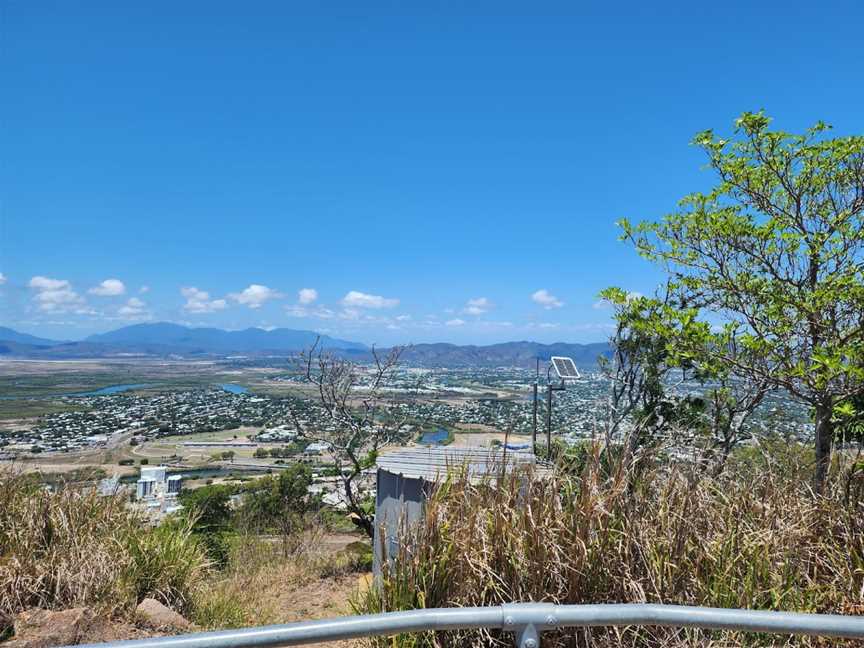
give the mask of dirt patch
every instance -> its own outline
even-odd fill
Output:
[[[349,601],[360,589],[368,585],[368,576],[354,573],[327,578],[323,578],[296,585],[289,583],[274,583],[272,590],[266,594],[279,623],[288,623],[344,616],[354,614]],[[339,641],[308,644],[321,647],[342,647],[363,645],[360,640]]]

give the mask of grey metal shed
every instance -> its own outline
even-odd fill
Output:
[[[400,533],[422,518],[424,503],[432,485],[444,478],[450,470],[465,470],[470,480],[480,480],[490,474],[518,466],[536,464],[534,453],[478,447],[453,448],[432,446],[427,448],[402,448],[380,456],[377,461],[374,557],[374,576],[380,576],[383,561],[396,554],[401,542]]]

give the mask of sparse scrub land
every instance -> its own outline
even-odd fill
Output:
[[[151,528],[129,509],[122,498],[98,496],[92,489],[60,488],[54,493],[44,489],[31,475],[1,474],[0,480],[0,611],[10,615],[31,608],[61,609],[79,606],[91,606],[109,615],[123,614],[133,608],[142,597],[149,596],[185,613],[193,607],[196,594],[209,568],[209,563],[201,546],[192,535],[190,527],[182,523]]]
[[[859,501],[864,483],[854,464],[840,469],[823,496],[816,495],[805,485],[813,464],[813,451],[776,442],[760,450],[737,450],[723,476],[715,477],[689,465],[673,465],[656,454],[644,458],[637,473],[623,462],[622,450],[587,444],[562,457],[552,474],[516,473],[474,485],[457,474],[439,486],[427,505],[425,517],[412,542],[392,564],[379,590],[369,590],[356,605],[363,612],[439,607],[496,605],[516,601],[549,601],[561,604],[643,602],[740,608],[859,614],[864,607],[864,519]],[[587,645],[608,646],[763,645],[783,639],[777,637],[633,627],[619,633],[602,629],[544,638],[544,645]],[[454,633],[402,636],[395,643],[382,641],[380,645],[424,646],[495,645],[496,636],[486,633]]]
[[[357,573],[367,570],[371,556],[368,543],[362,543],[366,551],[326,549],[323,526],[315,518],[303,517],[309,509],[294,497],[309,477],[300,466],[289,480],[267,477],[254,486],[254,503],[234,513],[227,507],[228,487],[203,489],[196,499],[188,499],[188,514],[152,527],[128,507],[123,498],[98,496],[92,488],[58,484],[55,492],[46,491],[32,474],[0,473],[0,626],[0,637],[8,635],[13,616],[34,608],[60,610],[78,607],[91,608],[103,619],[132,623],[137,603],[152,597],[185,616],[201,629],[233,627],[297,619],[291,615],[295,599],[303,599],[302,590],[321,581],[321,600],[304,602],[309,615],[344,613],[349,594],[356,586]],[[291,523],[275,524],[292,512]],[[246,532],[254,525],[259,532]],[[341,542],[347,545],[353,536]]]

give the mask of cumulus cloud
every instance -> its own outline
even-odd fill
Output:
[[[1,272],[0,273],[0,285],[2,285],[6,283],[7,281],[7,279],[5,275]]]
[[[314,303],[318,298],[318,293],[316,289],[310,288],[303,288],[298,291],[298,302],[302,305],[308,305]]]
[[[555,308],[559,308],[563,306],[563,302],[553,295],[549,293],[549,291],[545,289],[539,289],[531,295],[531,300],[540,305],[547,310]]]
[[[147,285],[142,285],[139,290],[140,295],[141,294],[145,294],[149,292],[151,288]]]
[[[472,315],[480,315],[488,311],[492,307],[492,303],[487,297],[478,297],[480,298],[469,299],[463,311],[464,313]]]
[[[206,291],[200,290],[195,287],[184,287],[180,289],[181,295],[187,299],[183,307],[187,312],[196,313],[207,313],[225,309],[228,303],[223,299],[210,299],[210,294]]]
[[[247,306],[254,309],[259,308],[268,301],[282,297],[281,293],[264,285],[252,284],[241,292],[229,294],[229,298],[236,302]]]
[[[399,304],[399,300],[395,298],[386,298],[382,296],[374,295],[352,290],[348,292],[342,300],[343,305],[350,308],[361,308],[378,309],[395,307]]]
[[[122,317],[128,319],[145,319],[149,318],[149,314],[146,309],[146,303],[135,297],[130,297],[127,301],[118,311],[118,314]]]
[[[96,286],[88,290],[88,293],[99,296],[116,296],[123,295],[126,290],[124,283],[117,279],[106,279]]]
[[[71,288],[71,283],[67,280],[54,279],[42,276],[33,276],[28,284],[29,287],[40,291],[58,290]]]
[[[447,326],[454,327],[463,326],[465,323],[465,321],[461,319],[455,318],[457,319],[452,319],[445,322],[446,327]]]
[[[33,276],[27,285],[36,292],[33,298],[39,310],[47,312],[75,312],[81,314],[91,312],[85,305],[85,300],[73,290],[71,283],[67,280],[55,279],[42,276]]]

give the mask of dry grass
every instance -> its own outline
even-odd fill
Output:
[[[816,497],[805,488],[796,469],[773,470],[740,466],[723,478],[713,479],[685,468],[649,467],[637,476],[608,459],[597,445],[583,457],[578,470],[562,466],[548,477],[525,471],[476,485],[456,475],[440,486],[431,499],[412,548],[404,550],[378,590],[365,595],[358,607],[368,612],[425,607],[492,605],[517,601],[548,601],[562,603],[644,602],[819,612],[851,612],[864,604],[864,511],[859,500],[847,504],[841,496]],[[694,631],[634,628],[620,631],[600,630],[548,638],[544,645],[761,645],[786,642],[786,638]],[[400,638],[386,645],[494,645],[496,636],[485,633],[442,633]]]
[[[186,525],[172,525],[152,528],[126,507],[122,498],[98,496],[92,489],[61,488],[55,493],[44,490],[31,475],[0,473],[0,611],[5,617],[30,608],[62,609],[88,605],[110,616],[127,614],[143,597],[154,597],[183,613],[190,610],[197,590],[208,573],[208,565],[203,552]]]
[[[224,570],[213,569],[188,520],[171,519],[154,528],[133,512],[122,498],[98,496],[92,488],[64,487],[53,492],[43,489],[33,474],[0,473],[0,637],[14,614],[35,607],[58,610],[82,606],[94,608],[103,620],[130,621],[136,604],[146,597],[155,597],[207,630],[301,620],[306,617],[347,613],[349,593],[356,588],[357,574],[366,564],[359,553],[342,549],[355,536],[348,536],[335,546],[324,538],[324,527],[315,524],[298,535],[287,549],[280,537],[235,535],[231,540],[229,562]]]

